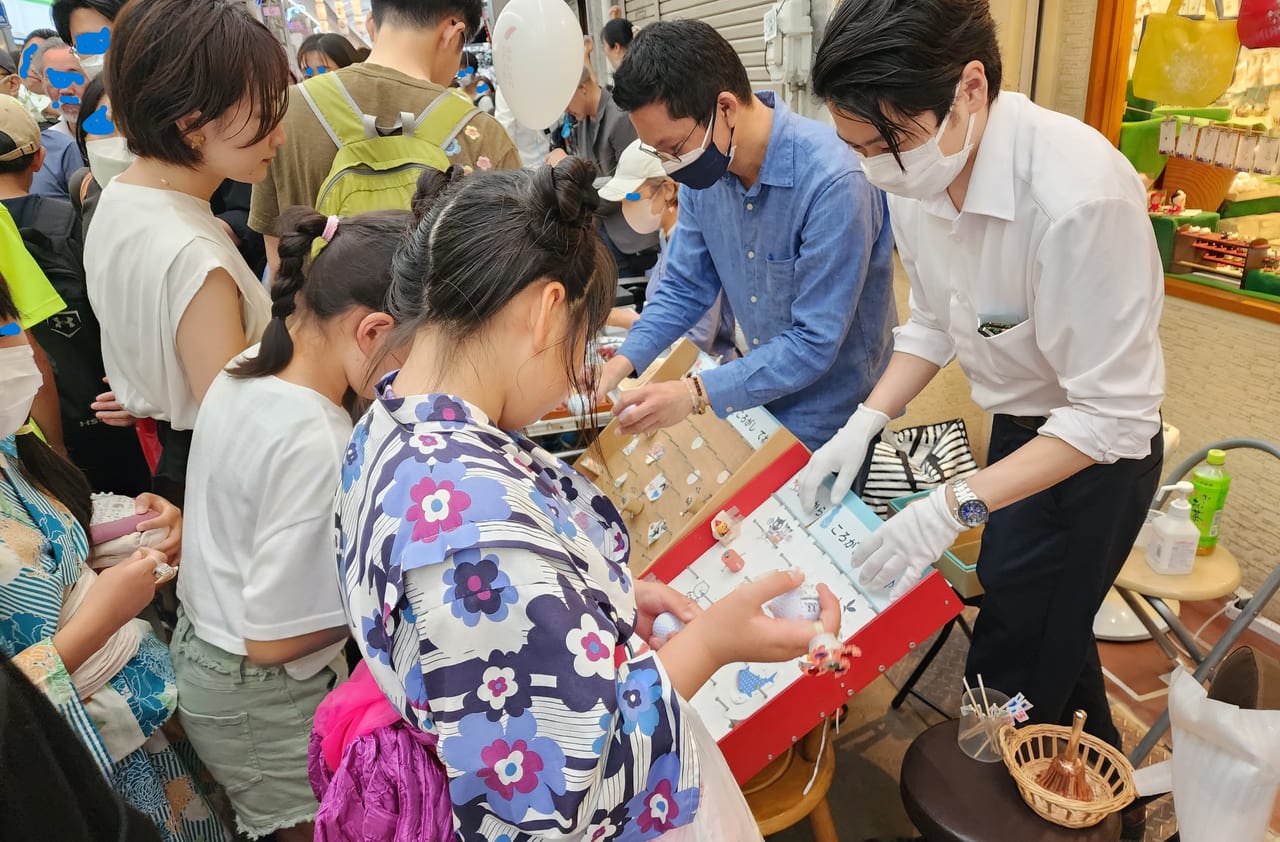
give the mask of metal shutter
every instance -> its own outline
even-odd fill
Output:
[[[626,17],[637,29],[657,19],[658,7],[658,0],[628,0],[625,4],[624,11]]]
[[[659,16],[661,20],[680,19],[697,19],[707,22],[729,41],[742,59],[754,90],[772,88],[766,67],[763,37],[763,19],[766,12],[773,4],[773,0],[676,0],[658,0]]]

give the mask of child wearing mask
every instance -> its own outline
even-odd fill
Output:
[[[106,76],[111,118],[138,160],[104,187],[84,248],[89,296],[102,327],[104,363],[115,397],[132,416],[156,419],[163,451],[153,487],[180,502],[184,489],[187,455],[198,408],[209,386],[226,364],[260,338],[270,316],[270,298],[209,204],[224,179],[250,183],[261,180],[284,137],[280,127],[290,80],[287,58],[277,39],[236,0],[211,0],[193,5],[185,0],[139,0],[129,4],[114,21]],[[156,115],[186,115],[161,121]]]
[[[643,150],[640,140],[636,140],[622,153],[614,177],[600,189],[601,199],[621,203],[622,215],[627,224],[639,234],[650,234],[656,231],[659,236],[659,259],[648,273],[649,280],[645,290],[646,297],[654,296],[663,284],[670,240],[676,232],[679,213],[679,185],[667,175],[661,161]],[[702,350],[723,362],[738,358],[740,354],[735,345],[736,324],[731,306],[721,290],[711,308],[685,336]],[[640,318],[636,312],[615,310],[609,324],[628,328]]]
[[[584,370],[588,339],[603,325],[614,297],[613,265],[596,232],[595,167],[579,158],[531,172],[479,173],[461,181],[424,217],[395,257],[391,310],[415,335],[403,368],[378,383],[375,403],[354,430],[336,506],[340,572],[345,583],[348,619],[368,669],[400,718],[425,736],[415,747],[443,763],[454,827],[470,840],[629,837],[700,840],[760,840],[758,828],[722,756],[687,700],[722,665],[740,659],[783,661],[807,652],[813,623],[771,619],[760,610],[764,602],[801,584],[783,571],[744,586],[705,612],[667,585],[632,580],[627,565],[630,538],[614,505],[589,482],[518,432],[595,378]],[[688,626],[664,644],[653,638],[653,619],[665,610],[678,614]],[[823,628],[836,632],[839,606],[830,591],[820,586]],[[490,231],[477,255],[474,230]]]
[[[230,838],[216,816],[203,788],[201,771],[184,739],[165,733],[175,705],[176,690],[169,656],[146,622],[134,618],[152,599],[159,583],[172,577],[182,533],[181,515],[171,503],[148,493],[136,498],[138,513],[155,512],[136,526],[138,530],[164,529],[168,536],[154,548],[143,547],[125,559],[96,573],[89,568],[91,504],[89,483],[77,469],[42,442],[27,423],[27,415],[41,379],[6,282],[0,276],[0,393],[5,396],[0,428],[0,648],[63,715],[121,797],[155,823],[166,842],[207,842]]]
[[[213,382],[203,404],[190,458],[183,574],[178,591],[183,607],[171,647],[183,702],[179,714],[188,735],[233,802],[241,831],[254,838],[274,832],[279,840],[311,839],[317,804],[306,775],[308,743],[315,710],[344,668],[331,667],[348,637],[339,580],[333,575],[333,500],[353,423],[345,407],[356,397],[369,397],[393,322],[383,306],[390,282],[391,258],[414,218],[408,211],[372,212],[341,220],[298,207],[282,216],[281,263],[272,287],[272,316],[260,345],[249,349]],[[425,175],[416,202],[429,202],[448,177],[433,170]]]

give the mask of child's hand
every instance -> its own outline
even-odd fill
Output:
[[[659,649],[663,642],[653,635],[653,624],[656,617],[665,612],[669,612],[687,624],[702,613],[702,609],[692,600],[685,595],[665,584],[641,580],[635,582],[635,595],[638,612],[637,633],[653,649]]]
[[[819,622],[770,618],[761,607],[770,600],[800,586],[804,580],[803,574],[796,571],[778,571],[761,579],[744,584],[703,612],[695,627],[714,660],[721,665],[737,661],[778,662],[800,657],[808,652],[813,638],[824,631],[839,636],[840,605],[833,593],[823,584],[817,587],[821,609]]]
[[[183,529],[181,511],[167,499],[151,493],[143,493],[134,498],[137,505],[136,514],[143,514],[149,512],[155,513],[155,517],[139,523],[137,529],[140,533],[153,529],[168,529],[167,536],[154,548],[167,556],[169,565],[176,567],[180,562]]]
[[[145,547],[138,550],[126,560],[99,573],[98,579],[75,616],[97,625],[109,635],[137,616],[153,599],[157,585],[156,568],[167,560],[163,552]]]

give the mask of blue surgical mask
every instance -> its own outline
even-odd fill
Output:
[[[728,154],[722,153],[714,143],[713,134],[716,118],[714,112],[702,144],[697,148],[681,156],[678,162],[664,162],[663,166],[669,176],[674,180],[695,190],[701,190],[711,187],[725,175],[731,163],[735,150],[733,143],[733,128],[730,133]]]

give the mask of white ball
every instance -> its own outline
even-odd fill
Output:
[[[665,612],[654,618],[653,631],[654,636],[664,643],[672,636],[683,629],[686,625],[673,614],[669,612]]]
[[[773,616],[778,619],[786,619],[810,621],[815,621],[819,619],[821,609],[817,589],[806,584],[768,601],[767,606]]]
[[[576,393],[569,396],[566,402],[566,407],[571,414],[581,417],[587,415],[594,407],[594,403],[586,396],[580,393]]]

